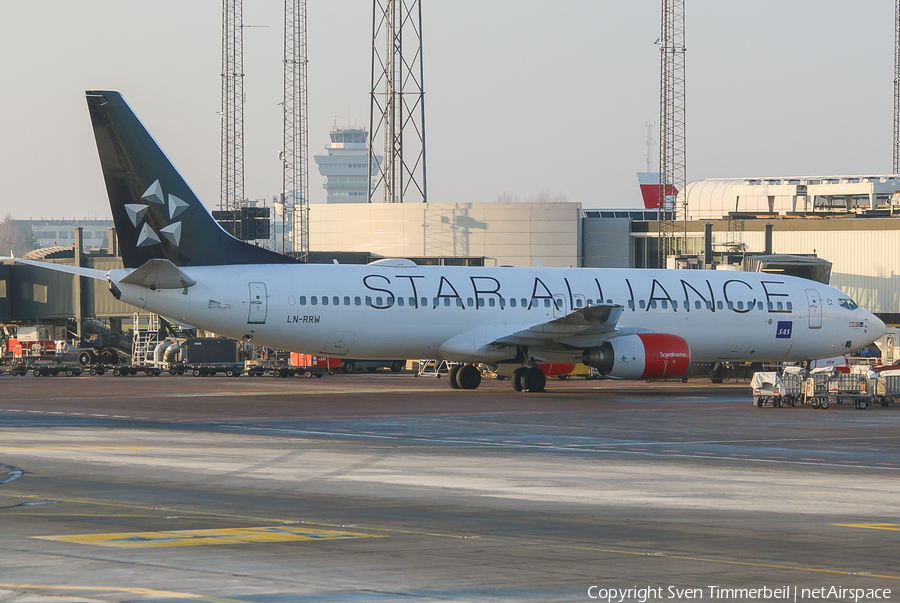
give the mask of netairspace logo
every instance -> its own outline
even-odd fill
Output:
[[[709,585],[704,588],[692,588],[672,586],[616,588],[604,588],[593,584],[588,590],[588,599],[619,603],[631,602],[644,603],[657,600],[690,601],[707,599],[713,601],[733,600],[756,601],[787,601],[791,602],[839,599],[856,603],[864,601],[886,601],[891,599],[892,589],[864,588],[846,588],[842,586],[824,586],[816,588],[803,588],[787,585],[775,587],[743,588],[731,588],[715,585]]]

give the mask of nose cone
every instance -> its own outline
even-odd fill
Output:
[[[867,334],[870,339],[869,344],[881,338],[887,332],[887,327],[883,321],[873,314],[869,314],[869,318],[867,320]]]

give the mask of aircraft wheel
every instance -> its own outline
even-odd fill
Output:
[[[524,378],[529,369],[526,367],[520,367],[514,371],[514,374],[512,379],[513,383],[513,387],[516,392],[521,392],[525,391]]]
[[[546,380],[545,374],[538,367],[530,367],[527,371],[523,379],[523,385],[525,385],[525,390],[531,392],[542,392],[545,390]]]
[[[463,365],[454,365],[450,370],[448,374],[448,383],[452,389],[460,389],[460,386],[457,380],[457,376],[459,372]]]
[[[85,350],[78,353],[77,362],[80,366],[84,367],[88,367],[94,362],[95,358],[94,354],[90,351]]]
[[[354,372],[355,368],[355,363],[351,361],[344,361],[341,366],[342,370],[346,374],[350,374]]]
[[[392,372],[397,373],[401,372],[405,367],[405,362],[401,361],[396,361],[391,364],[390,369]]]
[[[456,373],[454,380],[460,389],[476,389],[480,384],[482,379],[480,370],[476,367],[472,365],[462,365]]]

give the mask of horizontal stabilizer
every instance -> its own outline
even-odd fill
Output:
[[[185,289],[196,284],[195,280],[190,277],[168,260],[158,259],[151,259],[119,281],[121,283],[142,286],[152,290],[163,289]]]
[[[101,280],[107,280],[107,271],[83,267],[79,267],[53,263],[48,261],[28,260],[12,257],[0,257],[0,260],[10,260],[20,264],[30,265],[55,271]]]

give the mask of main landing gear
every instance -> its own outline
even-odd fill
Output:
[[[457,365],[451,368],[448,375],[448,381],[452,389],[477,389],[481,383],[482,379],[480,370],[475,365],[466,364],[464,365]]]
[[[513,376],[513,387],[516,392],[544,392],[546,383],[546,376],[540,368],[534,366],[532,367],[521,367],[515,370]]]
[[[518,392],[545,392],[546,377],[543,371],[536,367],[521,367],[515,370],[512,380],[514,390]],[[481,371],[475,366],[470,364],[452,366],[448,375],[448,383],[452,389],[477,389],[482,381]]]

